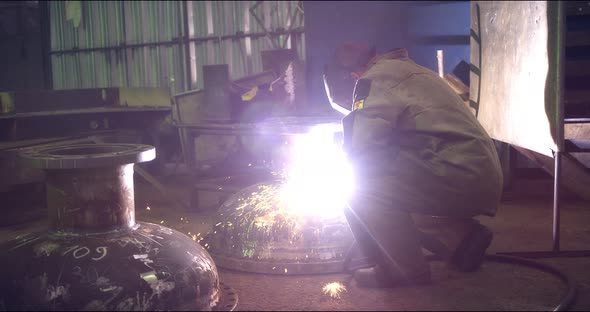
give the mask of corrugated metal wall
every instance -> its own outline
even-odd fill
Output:
[[[235,34],[241,32],[245,33],[260,34],[267,30],[298,28],[303,26],[303,11],[298,8],[298,1],[256,1],[194,1],[191,3],[193,16],[192,17],[194,32],[189,28],[189,32],[192,38],[219,37]],[[277,48],[291,48],[287,35],[273,36],[274,40],[261,36],[237,39],[228,38],[220,40],[213,39],[199,43],[193,43],[191,47],[195,52],[197,68],[196,73],[192,78],[192,83],[198,87],[202,87],[202,79],[198,79],[202,73],[202,64],[229,64],[231,76],[235,79],[261,71],[262,67],[260,55],[260,51]],[[304,45],[300,43],[297,47],[299,56],[304,57]],[[254,12],[264,24],[260,26],[250,11],[253,6]],[[195,73],[193,64],[192,73]]]
[[[287,35],[281,34],[280,29],[303,28],[303,12],[299,1],[191,1],[187,2],[173,1],[80,1],[81,19],[78,28],[66,15],[66,1],[50,1],[51,42],[51,57],[54,89],[86,88],[120,86],[125,87],[166,87],[174,93],[202,87],[201,71],[202,65],[228,63],[233,79],[262,71],[260,51],[281,47],[289,48],[290,42]],[[304,57],[303,37],[297,46],[300,57]],[[263,34],[265,29],[274,33],[272,37],[275,43]],[[186,32],[190,34],[190,44],[186,44]],[[264,25],[259,25],[253,12]],[[190,62],[186,56],[187,51],[191,57]]]

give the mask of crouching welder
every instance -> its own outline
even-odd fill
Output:
[[[432,71],[418,65],[410,60],[405,49],[399,49],[377,56],[375,50],[361,44],[346,44],[337,49],[333,59],[324,69],[324,82],[332,107],[347,114],[342,121],[344,134],[343,147],[353,165],[356,181],[356,189],[346,213],[351,229],[360,248],[376,264],[373,268],[357,270],[354,277],[358,285],[364,287],[387,287],[430,282],[430,268],[422,252],[422,247],[446,258],[448,267],[461,271],[473,271],[479,269],[494,234],[473,217],[481,215],[494,216],[501,196],[503,178],[499,160],[493,142],[461,99],[445,81]]]

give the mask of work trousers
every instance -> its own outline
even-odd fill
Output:
[[[371,182],[367,181],[362,185],[358,187],[355,196],[350,200],[348,209],[345,209],[345,215],[359,247],[364,254],[393,275],[400,275],[404,278],[408,279],[429,274],[429,266],[422,251],[424,244],[424,237],[429,236],[438,239],[449,250],[454,250],[463,238],[472,219],[477,213],[466,209],[459,211],[453,210],[438,198],[432,198],[422,193],[419,187],[413,187],[406,183],[398,183],[392,178],[385,177]]]

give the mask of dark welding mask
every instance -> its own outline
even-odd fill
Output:
[[[332,107],[339,112],[346,114],[352,112],[353,102],[353,94],[357,79],[353,73],[364,68],[367,64],[375,55],[376,50],[365,44],[348,42],[340,45],[335,51],[330,63],[324,67],[324,83],[327,95]]]
[[[333,109],[345,115],[351,112],[353,103],[353,94],[356,81],[351,74],[351,70],[345,68],[333,63],[325,66],[323,76],[324,84],[327,96]]]

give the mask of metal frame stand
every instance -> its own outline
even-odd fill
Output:
[[[553,209],[553,245],[551,251],[516,252],[499,252],[496,254],[522,257],[527,258],[547,258],[570,257],[590,257],[590,250],[578,250],[564,251],[560,250],[560,197],[561,163],[561,159],[563,152],[557,150],[554,154],[554,186]]]

